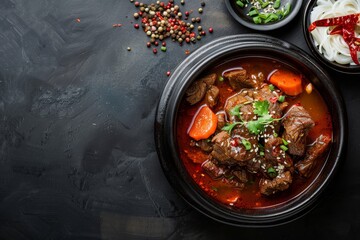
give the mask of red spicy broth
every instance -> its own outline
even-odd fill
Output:
[[[202,101],[192,106],[183,99],[178,110],[177,121],[177,138],[179,153],[181,159],[189,174],[199,187],[209,196],[218,202],[235,208],[254,209],[271,207],[289,201],[304,191],[307,187],[314,179],[319,172],[327,156],[325,156],[318,160],[316,168],[310,178],[303,178],[294,173],[292,185],[286,191],[278,193],[272,196],[265,196],[261,195],[258,187],[259,179],[257,179],[251,183],[246,185],[245,189],[239,189],[224,178],[214,180],[202,169],[201,164],[208,159],[208,154],[203,152],[200,148],[196,147],[190,145],[191,139],[187,133],[189,127],[195,114],[200,106],[204,104]],[[289,102],[289,107],[295,104],[301,104],[308,112],[316,124],[310,131],[308,137],[307,142],[312,144],[320,134],[332,136],[332,130],[331,117],[326,104],[317,90],[315,88],[310,95],[306,91],[293,99],[287,98],[286,101]],[[216,66],[205,71],[204,75],[212,73],[216,73],[219,77],[224,72],[234,68],[245,68],[249,74],[259,74],[259,72],[267,76],[276,69],[287,69],[297,73],[296,71],[285,64],[275,60],[268,58],[247,57],[232,60]],[[215,85],[219,88],[220,91],[218,104],[212,109],[215,113],[223,109],[226,99],[237,92],[230,87],[227,81],[217,81]],[[303,82],[304,88],[309,82],[305,78]]]

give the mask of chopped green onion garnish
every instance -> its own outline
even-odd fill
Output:
[[[280,7],[281,1],[282,0],[275,0],[274,4],[273,5],[274,8],[276,9]]]
[[[246,150],[250,150],[251,148],[251,144],[248,140],[244,139],[242,139],[242,143],[244,146]]]
[[[253,9],[255,10],[252,10],[247,14],[251,17],[258,15],[259,13],[257,9]]]
[[[278,20],[279,17],[275,14],[274,13],[270,13],[272,14],[269,14],[267,18],[266,18],[264,22],[266,23]]]
[[[267,174],[268,172],[269,176],[273,178],[276,177],[277,174],[275,169],[272,167],[271,167],[267,169]]]
[[[221,76],[219,76],[218,80],[221,82],[225,81],[223,80],[225,79]]]
[[[285,96],[283,95],[281,95],[278,99],[279,102],[284,102],[285,100]]]
[[[287,151],[288,149],[289,148],[284,145],[281,145],[280,147],[283,151]]]
[[[236,4],[240,7],[244,7],[244,3],[243,2],[239,0],[240,1],[236,1]]]
[[[270,91],[274,91],[275,89],[274,85],[272,84],[270,84],[269,87]]]
[[[260,17],[258,16],[254,17],[253,16],[253,20],[255,24],[261,24],[262,21]]]
[[[282,141],[285,146],[287,146],[289,144],[288,141],[287,141],[283,138],[282,137]]]
[[[283,15],[285,16],[289,14],[291,9],[291,6],[289,2],[287,4],[286,2],[284,13]]]
[[[262,151],[258,154],[260,154],[260,156],[264,156],[264,152]]]

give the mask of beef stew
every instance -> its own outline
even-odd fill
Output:
[[[316,176],[325,160],[327,152],[331,143],[332,133],[331,117],[324,101],[319,93],[314,88],[311,92],[303,91],[295,96],[287,94],[269,82],[271,75],[278,71],[291,72],[291,76],[295,75],[300,77],[302,90],[310,83],[301,73],[281,62],[268,58],[247,57],[242,59],[237,59],[211,68],[201,77],[193,82],[186,92],[186,96],[181,103],[177,118],[177,138],[179,155],[189,174],[199,187],[209,196],[220,203],[240,208],[253,209],[270,207],[288,201],[301,193]],[[215,117],[199,116],[201,111],[205,107],[211,110]],[[195,127],[196,121],[201,117],[202,121],[201,127]],[[196,139],[192,138],[188,133],[197,130]]]

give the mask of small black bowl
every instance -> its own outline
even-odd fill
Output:
[[[315,58],[320,61],[321,64],[334,70],[342,73],[353,74],[360,74],[360,65],[349,65],[351,64],[344,65],[334,62],[330,61],[323,56],[319,51],[315,44],[314,40],[311,34],[308,30],[308,26],[309,27],[311,23],[310,16],[313,8],[316,6],[317,0],[310,0],[306,5],[305,9],[304,7],[302,26],[303,28],[303,32],[307,44]]]
[[[343,153],[347,125],[345,109],[341,96],[331,79],[318,63],[302,50],[284,41],[261,34],[243,34],[219,38],[205,45],[194,52],[176,68],[165,87],[157,108],[155,126],[155,139],[158,156],[165,175],[172,186],[190,205],[202,213],[220,222],[237,226],[272,226],[282,224],[297,219],[314,207],[318,200],[320,195],[333,177],[340,162],[340,157]],[[284,62],[300,71],[307,77],[326,100],[332,118],[333,130],[333,142],[329,153],[324,165],[319,173],[305,190],[294,198],[275,207],[263,209],[231,209],[212,200],[191,178],[178,154],[178,149],[176,129],[177,116],[180,103],[188,86],[209,68],[220,63],[240,57],[241,56],[270,57],[278,61]]]
[[[283,0],[281,5],[285,5],[286,3],[290,3],[291,5],[291,12],[284,18],[276,22],[273,22],[265,24],[255,24],[252,19],[252,18],[247,15],[247,12],[248,14],[250,6],[242,8],[240,7],[236,4],[236,0],[225,0],[226,5],[230,13],[238,22],[247,27],[255,30],[264,31],[268,31],[277,29],[282,27],[289,23],[292,19],[296,16],[300,9],[303,1],[301,0]]]

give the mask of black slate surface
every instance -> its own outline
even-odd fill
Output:
[[[255,32],[241,26],[228,14],[224,1],[206,0],[201,26],[214,28],[214,33],[208,35],[194,45],[181,47],[168,41],[168,52],[155,55],[144,45],[148,40],[145,34],[133,28],[135,7],[129,0],[31,0],[0,0],[0,239],[238,239],[356,239],[360,233],[360,143],[358,139],[360,132],[359,122],[360,116],[360,75],[348,75],[329,71],[344,97],[349,117],[349,132],[347,154],[336,177],[315,209],[302,218],[286,225],[264,229],[249,229],[233,227],[217,223],[195,211],[178,197],[165,178],[159,163],[154,145],[153,128],[156,104],[168,79],[165,72],[173,71],[180,62],[188,57],[185,53],[187,49],[191,51],[218,37],[233,34]],[[288,41],[309,52],[301,31],[301,12],[290,26],[266,34]],[[187,0],[183,9],[196,11],[200,6],[200,0]],[[112,28],[116,23],[121,23],[122,27]]]

